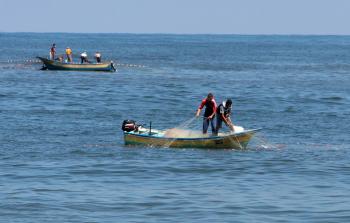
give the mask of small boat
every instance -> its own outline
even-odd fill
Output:
[[[132,130],[123,128],[124,132],[124,137],[125,145],[141,145],[155,147],[162,147],[185,148],[197,148],[220,149],[246,149],[249,142],[252,137],[259,129],[243,130],[231,133],[220,133],[216,136],[210,136],[201,134],[193,137],[172,137],[167,136],[167,131],[143,128],[142,126],[136,126],[136,128]]]
[[[98,71],[111,72],[115,72],[116,70],[114,66],[113,62],[105,63],[88,63],[84,64],[74,63],[65,63],[44,58],[40,57],[36,57],[39,59],[43,62],[44,66],[43,69],[56,70],[78,71]]]

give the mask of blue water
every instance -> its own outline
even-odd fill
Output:
[[[148,35],[114,34],[16,34],[0,33],[0,222],[350,222],[350,147],[349,126],[350,104],[350,36],[250,36],[228,35]],[[218,103],[228,97],[233,99],[233,122],[246,128],[264,128],[253,140],[246,151],[125,147],[120,125],[124,119],[133,119],[141,123],[152,121],[154,128],[164,129],[174,127],[193,117],[200,101],[209,92],[213,92]],[[24,62],[38,55],[47,56],[52,42],[57,43],[57,51],[62,52],[69,45],[76,55],[85,49],[90,56],[98,49],[104,57],[121,64],[117,73],[39,71],[40,65]],[[198,119],[191,127],[200,129],[201,123]]]

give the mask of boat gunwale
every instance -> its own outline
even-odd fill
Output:
[[[73,65],[77,66],[75,65],[81,66],[98,65],[109,66],[113,63],[112,61],[107,63],[108,62],[102,63],[84,63],[86,64],[82,63],[84,64],[80,63],[65,63],[54,61],[52,61],[48,62],[52,65],[58,66],[67,65]]]
[[[248,134],[252,133],[253,134],[261,130],[261,128],[256,128],[258,129],[251,129],[243,131],[244,132],[229,134],[231,135],[219,136],[214,136],[199,138],[183,138],[165,137],[153,135],[144,135],[131,132],[125,132],[124,130],[124,135],[130,135],[137,136],[145,138],[161,139],[166,140],[178,140],[182,141],[197,140],[195,141],[204,140],[218,140],[233,136],[237,137]]]
[[[81,66],[94,65],[105,65],[109,66],[109,65],[113,64],[113,61],[106,62],[100,63],[65,63],[61,62],[48,59],[41,57],[36,57],[39,59],[45,64],[45,63],[49,63],[49,64],[57,66],[66,65],[77,65]]]

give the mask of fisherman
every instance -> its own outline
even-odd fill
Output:
[[[50,60],[55,60],[56,49],[56,45],[54,42],[50,50]]]
[[[67,47],[66,49],[66,53],[67,59],[69,63],[72,62],[73,62],[72,55],[72,51],[70,47]]]
[[[81,64],[85,63],[83,62],[90,63],[87,58],[87,54],[84,50],[83,54],[82,52],[80,56],[81,60]]]
[[[222,122],[223,122],[229,127],[231,131],[234,131],[234,126],[230,118],[232,106],[232,101],[231,99],[227,99],[227,100],[222,102],[217,108],[216,113],[217,114],[216,121],[217,119],[216,126],[216,130],[215,134],[218,135],[219,129],[222,128]]]
[[[209,128],[209,122],[211,125],[211,129],[213,134],[215,134],[216,131],[213,118],[214,119],[216,111],[216,108],[217,106],[212,93],[209,93],[205,99],[203,99],[196,113],[196,117],[199,117],[200,113],[204,106],[206,107],[205,110],[203,120],[203,134],[207,134],[208,126]]]
[[[96,52],[95,54],[95,58],[97,62],[97,63],[101,63],[101,53],[100,52]]]

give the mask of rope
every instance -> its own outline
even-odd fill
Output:
[[[34,59],[31,59],[27,60],[12,60],[0,61],[0,63],[8,64],[23,63],[41,63],[41,61],[39,60]]]
[[[128,64],[116,63],[117,67],[118,66],[133,67],[144,68],[147,66],[144,65],[130,64]]]
[[[240,149],[244,149],[240,142],[239,141],[236,135],[234,133],[234,136],[240,147]]]

